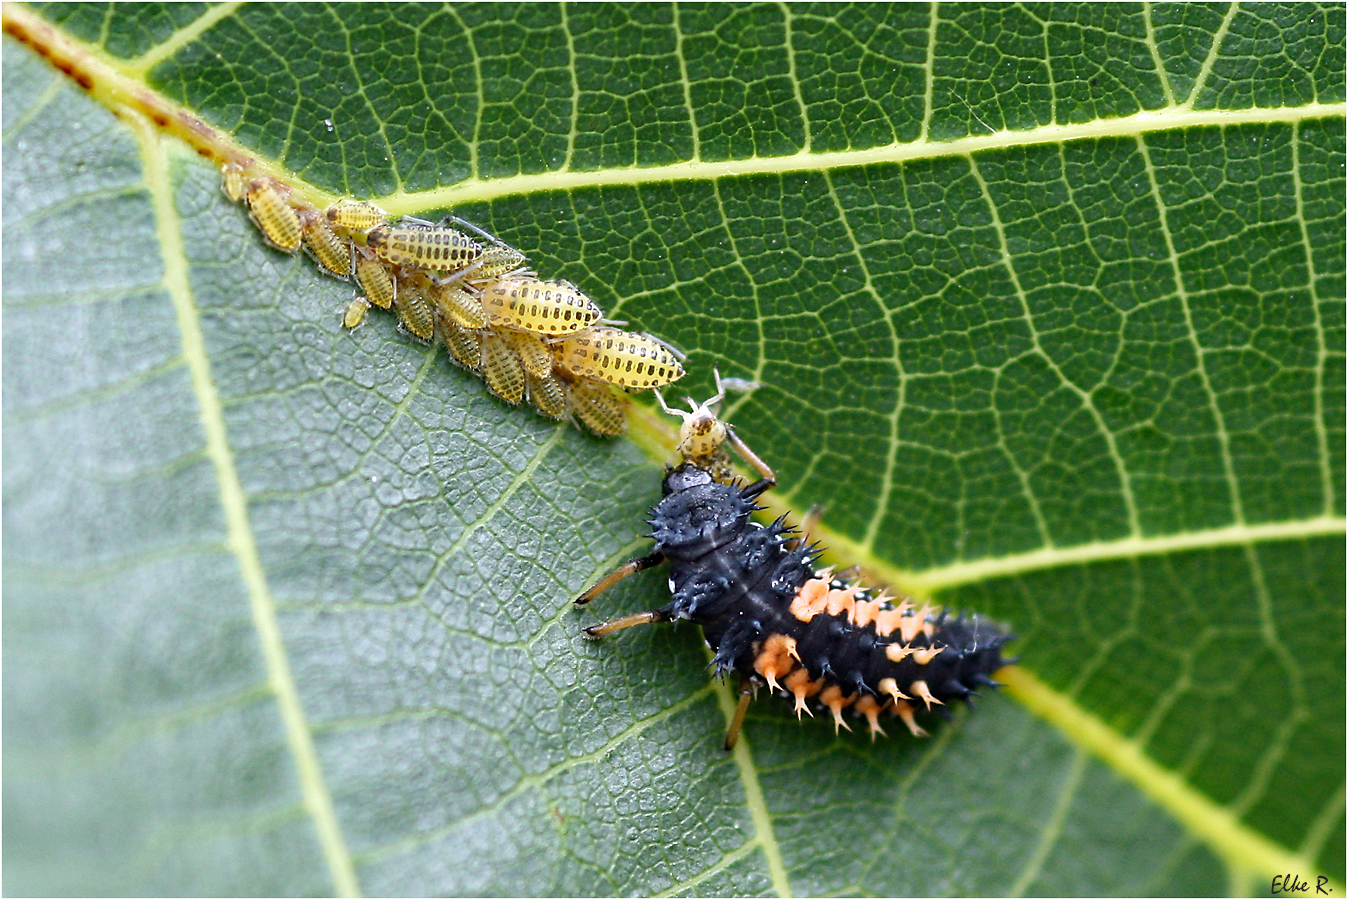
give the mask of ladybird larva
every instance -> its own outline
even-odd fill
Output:
[[[637,390],[664,386],[684,376],[683,367],[672,351],[662,343],[646,335],[632,334],[610,326],[597,326],[553,344],[557,365],[578,378],[588,378],[625,388]]]
[[[575,333],[598,322],[603,314],[596,304],[571,284],[564,282],[547,282],[531,277],[510,277],[496,280],[483,288],[481,303],[490,323],[497,326],[548,336],[561,336]]]
[[[250,212],[250,216],[268,242],[281,251],[292,254],[298,250],[301,244],[302,230],[298,214],[288,203],[280,188],[271,179],[255,179],[248,186],[246,196]]]

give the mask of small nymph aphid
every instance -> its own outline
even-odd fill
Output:
[[[394,304],[402,324],[413,335],[424,340],[433,339],[435,328],[435,308],[432,302],[428,299],[422,286],[413,279],[404,279],[394,297]]]
[[[568,409],[589,429],[602,436],[618,436],[626,430],[626,400],[616,395],[608,385],[582,380],[568,385]]]
[[[246,197],[247,186],[243,167],[236,163],[228,163],[222,168],[223,180],[222,188],[227,197],[234,202],[242,202]]]
[[[298,213],[289,203],[286,196],[290,191],[271,179],[259,178],[252,181],[248,186],[246,195],[251,217],[267,241],[279,250],[292,254],[299,249],[302,237],[302,229]]]
[[[886,712],[900,719],[916,737],[926,735],[914,716],[972,696],[976,687],[996,685],[990,676],[1005,663],[1000,650],[1010,637],[976,616],[951,618],[930,605],[871,593],[815,567],[816,548],[797,538],[781,519],[766,526],[751,521],[756,498],[776,484],[776,475],[754,455],[745,456],[761,477],[754,483],[724,482],[691,458],[667,472],[662,485],[664,497],[649,516],[655,544],[650,554],[630,560],[586,590],[575,602],[585,604],[619,580],[669,561],[670,604],[587,628],[584,633],[596,637],[641,624],[689,620],[701,626],[717,675],[738,674],[740,700],[724,743],[728,751],[737,740],[748,705],[759,687],[793,699],[796,714],[827,710],[837,728],[848,728],[842,710],[849,708],[867,719],[872,738],[883,733],[878,717]],[[681,443],[705,459],[716,459],[718,435],[743,447],[729,427],[705,427],[713,400],[685,415]]]
[[[353,329],[362,324],[370,307],[368,300],[362,296],[358,296],[348,305],[343,318],[343,327],[349,330]]]
[[[442,316],[440,323],[443,339],[454,360],[465,369],[478,374],[482,372],[482,358],[481,336],[474,332],[464,330],[451,320]]]
[[[519,357],[502,335],[494,332],[488,332],[481,337],[482,369],[484,379],[489,389],[497,396],[511,405],[517,405],[523,398],[525,387],[525,370]]]
[[[487,326],[488,318],[479,299],[461,284],[445,283],[432,280],[429,288],[431,296],[443,314],[448,317],[461,328],[468,330],[481,330]]]
[[[579,378],[588,378],[625,388],[638,390],[661,387],[683,377],[684,370],[673,350],[663,343],[647,335],[629,333],[610,326],[597,326],[553,344],[558,367]]]
[[[348,238],[363,246],[370,231],[377,227],[388,224],[389,219],[388,214],[376,205],[367,201],[353,201],[343,200],[325,210],[325,217],[332,228],[340,235]]]
[[[567,409],[567,389],[552,373],[545,376],[536,376],[526,370],[526,380],[529,397],[541,414],[554,419],[560,419],[565,416]]]
[[[730,425],[719,420],[717,406],[724,399],[726,391],[746,392],[758,388],[756,383],[734,378],[722,380],[718,369],[713,369],[718,393],[700,405],[688,398],[691,413],[669,408],[659,390],[654,391],[660,406],[666,414],[681,418],[682,422],[676,451],[684,461],[710,472],[717,481],[727,481],[734,477],[731,461],[726,449],[727,445],[735,451],[758,472],[771,474],[771,470],[738,437]]]

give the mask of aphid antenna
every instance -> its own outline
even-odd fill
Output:
[[[466,228],[498,246],[518,252],[518,250],[484,229],[456,215],[446,217],[441,224],[448,224],[452,223]]]
[[[437,223],[415,216],[405,215],[399,219],[398,224],[403,225],[411,225],[423,227],[437,227]]]
[[[603,317],[594,324],[601,325],[607,325],[617,327],[621,327],[630,324],[630,320],[619,320]]]
[[[664,347],[682,362],[687,362],[687,355],[682,351],[670,343],[649,333],[641,333],[641,336],[645,337]]]

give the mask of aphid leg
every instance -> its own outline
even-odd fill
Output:
[[[646,556],[635,558],[626,562],[605,576],[589,588],[574,601],[578,606],[589,602],[605,590],[627,577],[649,568],[659,565],[667,560],[663,552],[656,552]]]
[[[480,259],[478,261],[467,267],[453,274],[443,278],[431,277],[430,280],[437,287],[444,287],[453,285],[461,281],[481,267],[485,261]]]
[[[802,536],[802,541],[808,541],[810,534],[818,524],[822,516],[824,510],[822,506],[816,504],[811,506],[802,520],[798,529],[799,532]]]
[[[774,471],[760,458],[754,453],[747,446],[735,433],[733,429],[726,426],[727,441],[735,450],[753,469],[759,473],[765,486],[758,490],[755,495],[776,485],[777,481]]]
[[[588,627],[582,630],[587,636],[597,638],[613,632],[634,626],[672,621],[672,614],[666,609],[662,608],[626,616],[597,625]]]
[[[742,675],[738,693],[738,703],[727,732],[723,748],[728,752],[732,750],[737,742],[741,731],[744,718],[753,695],[751,683],[751,679]]]

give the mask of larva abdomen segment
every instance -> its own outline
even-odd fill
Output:
[[[301,244],[302,230],[298,214],[289,204],[281,189],[268,179],[256,179],[248,185],[246,196],[251,218],[270,244],[283,252],[292,254],[298,250]]]
[[[546,282],[532,277],[512,277],[497,280],[484,287],[481,302],[492,325],[553,337],[572,334],[596,323],[602,316],[602,311],[588,297],[569,284]]]
[[[631,334],[609,326],[599,326],[565,339],[553,346],[557,364],[564,370],[578,378],[587,378],[630,389],[658,388],[681,378],[685,371],[671,350],[646,335]]]

